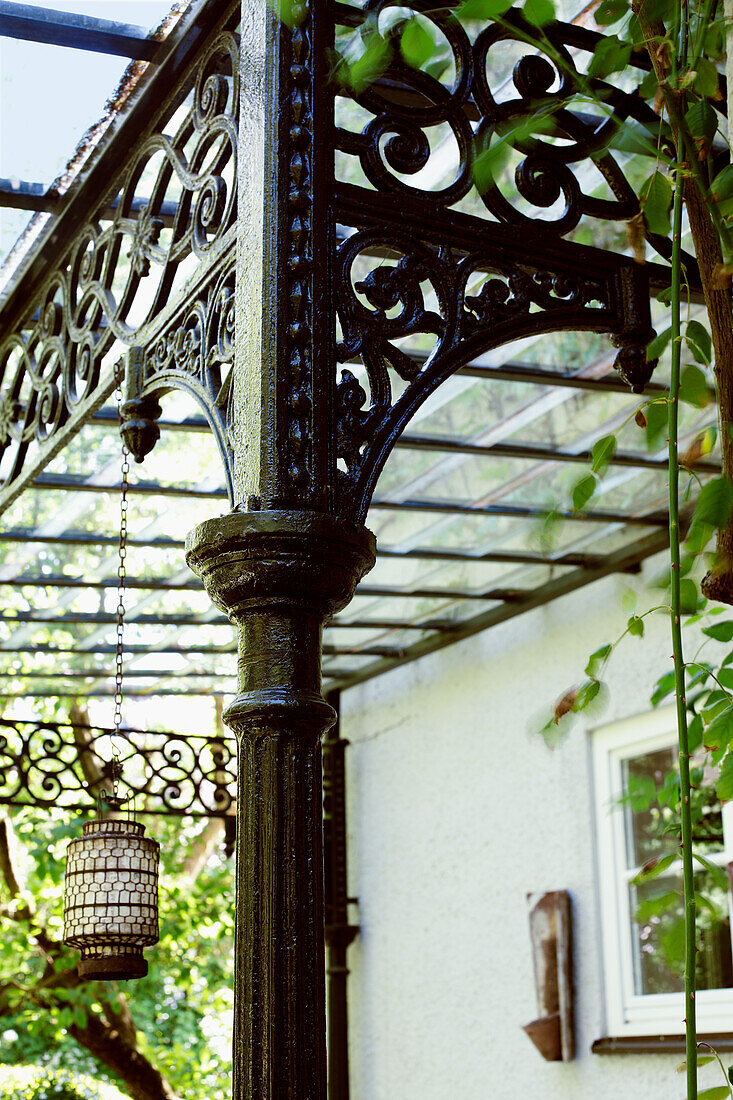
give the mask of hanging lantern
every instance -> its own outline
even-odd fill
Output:
[[[100,818],[84,824],[82,837],[71,841],[67,851],[64,918],[64,942],[82,951],[78,972],[80,978],[121,980],[143,977],[149,970],[142,948],[158,942],[158,842],[144,836],[144,826],[132,817],[102,817],[102,798],[111,810],[118,811],[126,800],[118,795],[118,783],[123,772],[116,750],[104,773],[112,779],[112,792],[99,791]],[[128,450],[123,442],[121,454],[120,513],[114,732],[115,743],[121,737],[123,666],[124,593],[126,572],[127,530]],[[121,394],[118,389],[118,413],[120,417]]]
[[[142,948],[158,942],[158,842],[144,836],[144,825],[134,820],[99,818],[83,825],[83,837],[70,841],[67,854],[64,920],[64,942],[82,951],[78,970],[79,978],[120,980],[143,977],[149,969]]]

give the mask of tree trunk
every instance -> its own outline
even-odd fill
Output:
[[[74,1024],[69,1027],[69,1033],[75,1040],[123,1081],[132,1100],[178,1100],[177,1095],[165,1078],[139,1051],[125,1041],[120,1032],[110,1027],[100,1016],[88,1014],[86,1026],[81,1028]]]
[[[733,482],[733,378],[730,371],[733,360],[733,318],[731,311],[729,280],[721,278],[722,258],[718,236],[705,199],[692,177],[688,175],[684,183],[684,198],[708,316],[714,356],[713,368],[718,390],[718,414],[723,476]],[[679,94],[667,84],[668,71],[665,52],[656,47],[665,34],[663,24],[647,19],[645,0],[638,0],[632,5],[643,32],[649,56],[663,96],[676,145],[680,143],[678,104]],[[717,559],[714,567],[704,578],[701,585],[703,593],[708,598],[733,605],[733,513],[725,527],[719,530],[717,536]],[[679,159],[685,159],[683,149]]]

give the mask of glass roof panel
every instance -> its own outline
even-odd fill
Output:
[[[42,43],[0,37],[0,178],[42,184],[45,190],[63,172],[85,134],[103,115],[106,102],[111,97],[130,62],[129,58]],[[169,0],[43,0],[39,3],[23,0],[34,6],[119,22],[154,30],[170,10]],[[0,263],[4,260],[22,230],[32,218],[32,214],[0,207]],[[51,94],[53,89],[62,89],[64,94]]]
[[[640,399],[619,389],[609,335],[568,331],[532,336],[486,353],[444,384],[421,405],[381,475],[368,520],[383,552],[351,604],[324,630],[326,687],[338,676],[360,675],[421,642],[461,635],[477,617],[504,616],[522,607],[522,596],[560,581],[581,584],[605,558],[662,533],[667,481],[664,468],[645,469],[644,460],[663,458],[663,440],[648,440],[633,418]],[[26,680],[40,693],[57,686],[109,693],[114,661],[120,450],[113,401],[48,463],[38,485],[28,489],[3,515],[3,532],[17,531],[17,542],[0,539],[0,679],[22,690],[19,669],[39,674]],[[173,691],[216,693],[233,684],[235,632],[212,605],[185,563],[183,540],[194,525],[228,510],[221,459],[210,434],[191,424],[168,429],[142,467],[132,467],[128,517],[130,537],[143,545],[129,547],[125,665],[131,693]],[[85,130],[99,118],[128,62],[122,58],[0,39],[0,176],[49,185],[68,162]],[[585,453],[609,431],[618,435],[621,462],[610,466],[584,516],[572,514],[572,489],[589,468],[585,462],[559,461],[553,452]],[[45,0],[47,6],[149,27],[166,15],[169,4],[158,0]],[[627,252],[624,223],[590,228],[581,221],[576,239]],[[713,420],[712,408],[682,407],[683,444],[688,447]],[[164,422],[202,421],[199,409],[183,395],[171,395],[164,403]],[[32,215],[10,209],[0,212],[0,250]],[[400,339],[400,348],[420,363],[433,345],[432,335]],[[555,506],[569,517],[548,529],[545,512]],[[668,352],[655,373],[655,384],[668,377]],[[496,449],[490,455],[461,452],[464,444]],[[393,401],[408,383],[391,378]],[[664,307],[652,303],[660,328],[666,324]],[[348,365],[368,389],[362,363]],[[508,81],[513,61],[510,50],[502,55]],[[580,5],[562,4],[564,17],[575,15]],[[584,181],[600,197],[606,183]],[[516,454],[533,446],[548,454]],[[476,194],[466,197],[466,210],[477,204]],[[488,555],[487,561],[464,560],[467,555]],[[649,513],[646,524],[625,521]],[[195,266],[193,259],[180,278],[189,278]],[[428,450],[416,437],[440,444]],[[349,106],[338,107],[348,126]],[[122,349],[109,352],[110,364]]]

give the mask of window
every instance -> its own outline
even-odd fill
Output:
[[[668,829],[676,814],[666,802],[673,792],[677,752],[674,708],[667,709],[606,727],[593,734],[593,752],[603,953],[609,1033],[613,1035],[677,1034],[683,1031],[684,926],[680,861],[664,862],[664,871],[640,883],[633,881],[643,867],[649,871],[662,857],[678,853],[677,839]],[[697,1028],[702,1033],[733,1031],[733,954],[731,948],[731,902],[725,874],[726,865],[733,856],[733,802],[722,806],[714,795],[713,773],[705,776],[700,823],[694,830],[695,849],[713,866],[696,865],[695,879],[698,898]],[[692,764],[705,765],[702,757]]]

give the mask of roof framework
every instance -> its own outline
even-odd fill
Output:
[[[327,71],[328,47],[365,21],[362,7],[315,0],[293,7],[293,26],[277,23],[258,0],[242,26],[233,0],[196,0],[148,35],[139,28],[0,2],[0,35],[134,58],[103,119],[51,186],[2,170],[0,206],[34,214],[3,267],[0,309],[0,589],[0,693],[7,697],[110,696],[113,692],[121,419],[125,443],[144,464],[130,482],[125,672],[128,696],[220,694],[231,685],[235,631],[186,564],[183,541],[196,524],[190,555],[210,594],[240,625],[239,691],[226,719],[240,737],[237,797],[241,809],[236,957],[252,995],[237,1020],[235,1096],[325,1095],[323,1018],[314,995],[323,974],[320,738],[334,716],[324,698],[551,601],[612,573],[632,573],[667,544],[667,465],[661,443],[642,435],[633,416],[643,387],[652,408],[665,392],[666,360],[651,381],[645,352],[668,271],[651,238],[643,267],[629,255],[625,226],[638,211],[634,183],[639,165],[614,141],[621,124],[665,142],[664,125],[630,87],[598,86],[603,108],[564,105],[543,141],[523,150],[478,193],[472,172],[478,149],[541,95],[574,98],[600,37],[580,20],[552,24],[545,32],[567,68],[550,72],[519,12],[509,12],[502,26],[465,27],[449,4],[422,13],[448,43],[448,74],[415,73],[396,57],[381,77],[361,93],[334,84]],[[354,929],[348,925],[342,747],[337,731],[328,736],[329,942],[340,974]],[[695,485],[720,469],[717,450],[701,456],[697,442],[714,421],[703,397],[682,412],[681,428]],[[572,492],[598,438],[611,432],[620,443],[589,508],[573,509]],[[240,35],[264,78],[246,92],[240,119]],[[225,787],[216,747],[205,775],[194,774],[199,793]],[[688,259],[692,313],[702,307],[694,260]],[[377,537],[376,563],[347,600],[373,553],[364,521]],[[163,776],[164,736],[146,766]],[[251,170],[239,195],[240,151]],[[317,660],[321,627],[323,640],[323,690]],[[76,760],[77,732],[67,730],[69,750]],[[263,1068],[247,1052],[263,1049]]]
[[[616,571],[630,571],[665,545],[666,458],[662,448],[649,452],[630,418],[637,401],[616,373],[608,339],[580,331],[525,338],[469,360],[426,402],[397,440],[371,502],[368,522],[379,538],[378,565],[326,632],[324,672],[328,689],[349,687]],[[110,403],[116,358],[125,345],[154,344],[156,331],[228,264],[233,242],[230,200],[228,224],[206,241],[206,255],[188,251],[198,266],[178,294],[155,300],[142,326],[121,326],[96,354],[97,386],[57,423],[17,443],[12,394],[23,389],[9,379],[20,357],[5,345],[5,528],[0,534],[0,583],[6,597],[0,639],[0,675],[11,693],[109,693],[114,618],[118,413]],[[110,225],[139,233],[128,258],[141,275],[162,258],[156,242],[181,217],[180,205],[149,171],[129,187],[118,149],[129,147],[130,136],[144,149],[145,135],[183,115],[200,50],[186,52],[192,26],[210,38],[237,22],[230,3],[198,3],[159,43],[138,28],[16,4],[0,4],[0,33],[65,46],[121,53],[150,62],[137,80],[134,108],[115,120],[99,149],[63,195],[17,179],[0,187],[0,202],[52,214],[30,253],[10,276],[2,318],[4,331],[34,343],[19,305],[43,283],[41,274],[81,231],[80,212],[91,194],[96,194],[102,232]],[[131,484],[132,569],[129,577],[127,670],[136,693],[225,690],[231,671],[219,657],[234,645],[224,617],[212,610],[181,554],[186,530],[196,520],[223,510],[230,488],[211,439],[212,422],[179,392],[158,422],[164,439]],[[615,456],[597,504],[578,514],[570,506],[570,490],[599,435],[615,431],[625,443]],[[683,422],[690,441],[713,420],[708,410],[687,409]],[[402,345],[418,366],[430,354],[425,342],[415,338]],[[691,465],[701,479],[719,469],[716,453]],[[650,292],[665,284],[665,266],[649,263]],[[608,247],[624,249],[622,221],[612,224]],[[185,477],[171,475],[183,446],[187,456]],[[100,180],[110,167],[121,183],[100,190]],[[358,357],[346,366],[363,381],[366,369]],[[151,231],[144,218],[152,200],[158,217]],[[577,26],[568,37],[583,45],[588,32]],[[650,399],[665,391],[661,380],[648,385]],[[545,519],[550,508],[560,522],[549,531]],[[168,109],[153,111],[163,87]],[[237,123],[232,97],[223,115]],[[221,446],[222,425],[212,425]],[[353,11],[338,14],[353,23]]]

